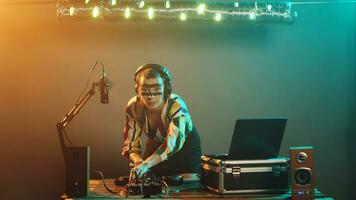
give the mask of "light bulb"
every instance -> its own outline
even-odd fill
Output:
[[[221,21],[222,17],[222,14],[221,13],[217,13],[215,16],[215,21]]]
[[[170,8],[170,2],[168,1],[166,1],[166,5],[165,3],[166,9]]]
[[[111,3],[112,6],[114,6],[118,3],[117,2],[116,0],[112,0]]]
[[[94,18],[98,17],[100,13],[99,9],[96,5],[93,10],[92,15]]]
[[[206,5],[205,7],[205,4],[199,4],[197,11],[197,12],[199,15],[204,13]]]
[[[75,11],[75,8],[71,6],[69,10],[70,17],[71,16],[73,16]]]
[[[180,19],[181,21],[185,21],[187,17],[185,13],[181,13],[180,15]]]
[[[252,20],[253,20],[257,17],[256,16],[254,12],[250,12],[249,14],[249,18]]]
[[[125,18],[128,19],[130,17],[131,13],[130,9],[128,6],[125,10]]]
[[[154,15],[154,11],[153,8],[149,8],[148,11],[148,17],[150,20],[153,19]]]
[[[146,3],[142,0],[139,5],[139,8],[143,8],[145,4]]]

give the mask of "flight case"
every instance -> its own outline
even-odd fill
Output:
[[[203,155],[201,158],[201,183],[209,189],[218,193],[223,194],[253,193],[276,192],[281,192],[281,193],[289,191],[289,158],[277,158],[261,160],[229,160],[227,154],[221,154],[219,155]]]

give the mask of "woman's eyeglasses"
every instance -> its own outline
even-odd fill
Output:
[[[153,97],[163,95],[163,93],[161,92],[142,92],[139,94],[145,97]]]
[[[143,87],[139,89],[139,94],[145,97],[153,97],[163,95],[162,89],[163,90],[162,86],[155,86],[153,87]]]

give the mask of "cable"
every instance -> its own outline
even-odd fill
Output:
[[[74,104],[77,104],[82,95],[88,86],[89,84],[90,78],[97,64],[101,64],[101,65],[103,68],[103,73],[104,71],[104,66],[102,62],[96,61],[95,65],[92,67],[89,73],[89,75],[85,86],[82,90],[80,94],[77,99],[76,103]]]
[[[114,191],[109,188],[106,184],[105,182],[103,173],[101,171],[97,171],[95,172],[101,176],[101,178],[102,182],[105,188],[111,193],[116,194],[120,193],[121,190],[117,191]]]
[[[167,183],[161,179],[160,178],[161,183],[165,186],[166,190],[165,198],[166,197],[170,196],[169,195],[169,187]],[[161,196],[158,197],[163,198]]]
[[[82,95],[88,86],[90,79],[91,76],[93,71],[98,63],[97,61],[95,64],[91,69],[89,73],[89,75],[87,79],[86,85],[85,85],[77,99],[76,103],[74,104],[77,104]]]
[[[64,128],[63,131],[66,138],[70,144],[72,147],[73,145],[65,130]]]

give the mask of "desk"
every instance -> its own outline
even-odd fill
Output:
[[[174,186],[170,187],[170,191],[168,196],[163,196],[159,197],[155,196],[152,196],[153,199],[167,198],[172,199],[215,199],[219,198],[230,199],[240,199],[244,200],[249,199],[286,199],[290,198],[290,193],[279,194],[281,193],[275,194],[271,193],[265,194],[237,194],[221,195],[201,187],[199,183],[190,183],[179,186]],[[113,194],[107,191],[104,186],[101,180],[90,180],[90,192],[87,197],[75,198],[75,200],[99,199],[104,200],[115,199],[119,199],[126,198],[126,187],[119,187],[114,184],[114,179],[105,179],[106,184],[110,189],[118,192],[118,194]],[[324,196],[319,190],[315,190],[315,199],[328,200],[333,200],[333,198]],[[127,199],[140,199],[144,197],[141,195],[129,195]],[[70,200],[70,198],[62,197],[63,200]]]

